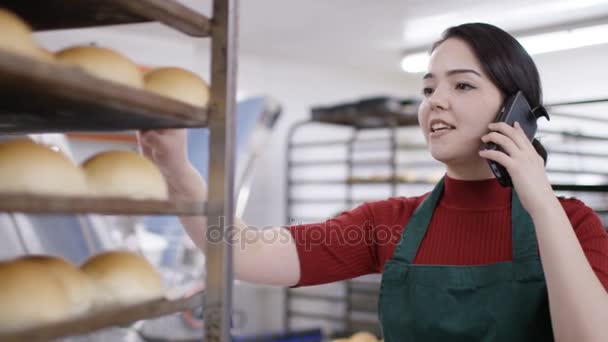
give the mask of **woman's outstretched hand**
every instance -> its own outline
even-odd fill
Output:
[[[178,171],[188,165],[187,150],[187,134],[185,129],[164,129],[160,130],[152,130],[140,131],[137,133],[139,146],[143,155],[152,161],[160,168],[162,173],[166,176],[173,171]]]
[[[505,152],[494,150],[483,150],[479,152],[480,156],[497,162],[504,166],[507,170],[511,177],[514,188],[524,208],[530,213],[535,212],[543,207],[551,197],[555,197],[546,173],[543,159],[537,152],[517,121],[513,127],[503,122],[499,123],[493,123],[489,125],[490,132],[482,137],[482,142],[487,143],[492,142],[502,147]]]
[[[184,129],[163,129],[161,130],[150,130],[138,132],[138,143],[142,154],[156,164],[168,183],[170,196],[173,198],[196,199],[203,199],[206,195],[206,184],[188,159],[187,142],[187,131]]]

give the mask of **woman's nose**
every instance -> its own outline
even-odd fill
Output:
[[[449,107],[448,95],[446,90],[441,87],[437,87],[428,99],[430,107],[433,110],[447,110]]]

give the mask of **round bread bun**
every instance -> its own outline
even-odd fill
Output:
[[[92,307],[93,290],[92,283],[89,277],[75,265],[68,261],[62,258],[52,256],[32,255],[21,258],[25,262],[30,262],[39,264],[47,269],[60,280],[68,296],[71,308],[71,314],[74,316],[82,315]]]
[[[56,62],[55,54],[52,52],[48,50],[43,48],[39,48],[39,59],[48,62]]]
[[[144,86],[146,90],[161,95],[199,107],[205,107],[208,105],[210,94],[209,86],[204,80],[192,72],[181,68],[173,67],[165,67],[151,70],[144,75]]]
[[[0,8],[0,33],[0,49],[10,52],[38,59],[45,59],[34,38],[31,33],[31,27],[19,17],[10,11]]]
[[[95,155],[85,161],[82,166],[87,178],[89,188],[95,196],[106,197],[127,197],[139,199],[154,199],[163,200],[168,198],[168,188],[165,179],[155,164],[144,157],[136,153],[128,151],[107,151]]]
[[[46,267],[38,263],[20,260],[0,262],[0,331],[4,332],[25,329],[32,326],[58,321],[69,318],[71,313],[70,301],[66,292],[58,278]]]
[[[128,305],[147,301],[163,297],[162,280],[159,273],[155,269],[143,256],[133,253],[125,251],[112,251],[102,253],[92,257],[83,264],[81,268],[92,280],[96,289],[94,301],[96,306],[101,307],[108,307],[120,305]]]
[[[364,331],[353,334],[350,338],[350,342],[378,342],[378,340],[376,336],[368,332]]]
[[[119,53],[111,49],[91,46],[77,46],[68,48],[58,51],[55,55],[58,62],[77,66],[83,69],[90,74],[96,77],[136,88],[143,88],[143,78],[136,64],[126,57]]]
[[[88,191],[85,176],[81,169],[62,153],[56,151],[51,148],[28,139],[15,139],[0,143],[0,192],[31,193],[53,195],[86,195]]]

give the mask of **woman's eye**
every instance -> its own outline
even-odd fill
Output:
[[[423,95],[428,96],[432,94],[433,92],[433,88],[428,87],[424,87],[422,91]]]
[[[471,85],[466,83],[459,83],[456,85],[456,89],[461,90],[468,90],[473,89],[476,88]]]

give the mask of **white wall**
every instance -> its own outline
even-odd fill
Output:
[[[608,69],[606,66],[606,56],[608,56],[608,45],[594,46],[545,54],[534,56],[536,62],[540,72],[544,88],[545,100],[550,103],[558,101],[586,99],[599,97],[608,98]]]

